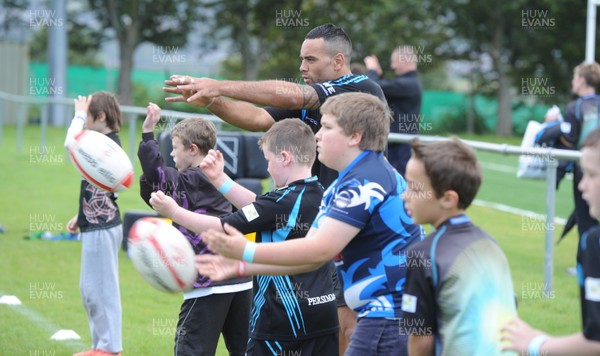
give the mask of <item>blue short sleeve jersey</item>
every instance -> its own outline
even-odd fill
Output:
[[[385,159],[382,153],[364,150],[340,175],[325,192],[317,217],[313,223],[313,228],[318,228],[326,216],[360,228],[359,232],[343,250],[337,264],[338,274],[343,282],[345,299],[348,306],[358,313],[358,317],[379,318],[399,318],[401,314],[401,303],[406,274],[405,268],[400,265],[400,257],[409,245],[423,238],[423,230],[419,225],[415,225],[406,212],[401,196],[406,187],[406,182]]]

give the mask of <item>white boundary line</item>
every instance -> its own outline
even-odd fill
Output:
[[[486,169],[515,175],[515,178],[518,168],[510,165],[486,162],[479,160],[480,164],[483,169]],[[564,179],[572,181],[572,175],[571,173],[567,173]]]
[[[12,310],[31,321],[33,324],[42,329],[47,333],[48,345],[55,345],[52,343],[58,342],[50,339],[50,337],[62,328],[49,319],[48,319],[39,313],[23,304],[18,305],[0,305],[1,308],[6,308]],[[76,352],[77,351],[86,350],[90,348],[90,346],[86,344],[81,340],[63,340],[61,344]],[[0,290],[0,295],[5,295],[7,294]],[[22,345],[23,347],[27,347],[26,345]]]
[[[490,208],[504,212],[516,215],[525,216],[533,219],[545,221],[546,217],[546,214],[541,214],[526,210],[517,208],[502,204],[475,199],[473,202],[473,204],[478,206]],[[559,217],[555,217],[553,223],[565,226],[566,222],[566,219]]]

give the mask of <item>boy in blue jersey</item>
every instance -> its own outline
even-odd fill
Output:
[[[401,332],[409,335],[409,354],[414,355],[501,355],[499,332],[502,325],[516,315],[516,308],[510,269],[503,252],[494,239],[473,224],[465,214],[465,209],[470,205],[478,190],[482,179],[481,170],[474,152],[457,138],[450,141],[425,144],[416,141],[412,142],[412,158],[407,162],[406,177],[408,187],[404,195],[407,210],[415,223],[432,225],[436,229],[426,239],[411,246],[401,260],[408,272],[402,303],[403,316]]]
[[[257,232],[257,241],[268,243],[294,239],[303,239],[317,213],[323,193],[323,187],[311,173],[311,167],[316,153],[314,136],[309,127],[296,118],[277,122],[259,141],[268,162],[268,169],[278,189],[259,197],[231,180],[223,171],[224,160],[221,153],[211,150],[201,165],[203,171],[214,186],[239,210],[233,214],[220,218],[197,214],[181,208],[170,198],[161,193],[154,193],[150,201],[155,209],[175,222],[193,231],[201,232],[209,228],[222,230],[222,224],[229,224],[246,233]],[[334,355],[338,353],[338,326],[334,293],[331,277],[333,266],[332,262],[311,268],[307,273],[291,276],[283,274],[276,276],[257,275],[254,279],[254,294],[246,355],[284,355],[291,354],[314,355]],[[236,269],[231,277],[244,277]]]
[[[553,337],[539,330],[535,330],[520,319],[513,320],[503,328],[503,338],[509,342],[508,349],[517,351],[521,354],[526,353],[533,356],[538,355],[600,355],[600,264],[599,260],[600,252],[600,228],[596,224],[582,234],[578,248],[577,261],[578,280],[580,288],[581,313],[582,317],[582,332],[562,337]],[[583,176],[578,186],[583,198],[589,206],[589,215],[595,218],[600,218],[600,129],[596,129],[589,134],[583,144],[580,166],[583,172]]]
[[[342,258],[338,267],[338,274],[343,281],[344,293],[348,306],[357,312],[359,320],[345,355],[407,355],[406,336],[399,335],[399,321],[402,315],[401,302],[406,271],[399,263],[400,257],[410,244],[422,238],[422,230],[405,212],[401,196],[406,186],[404,179],[395,171],[383,156],[388,134],[391,115],[386,104],[373,95],[361,93],[343,93],[330,98],[321,107],[321,128],[316,135],[318,158],[322,163],[339,172],[339,176],[325,192],[318,215],[313,222],[306,238],[273,244],[258,244],[249,242],[231,226],[224,225],[226,234],[219,231],[208,231],[204,236],[211,249],[227,257],[244,261],[236,262],[217,256],[198,257],[199,270],[213,278],[223,278],[233,275],[237,269],[245,274],[268,273],[300,273],[326,263],[341,252]],[[262,264],[279,266],[270,267]]]

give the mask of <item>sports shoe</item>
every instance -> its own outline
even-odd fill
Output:
[[[112,353],[106,352],[102,350],[90,350],[82,352],[74,354],[72,355],[74,356],[121,356],[121,353]]]

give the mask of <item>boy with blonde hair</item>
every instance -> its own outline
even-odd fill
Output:
[[[211,276],[227,277],[237,268],[242,275],[253,274],[301,273],[326,263],[339,253],[338,274],[343,281],[344,293],[348,306],[357,312],[358,322],[345,355],[407,355],[406,338],[399,335],[399,320],[402,316],[401,301],[406,270],[399,263],[399,257],[410,244],[422,238],[422,231],[405,212],[401,196],[406,184],[403,178],[393,169],[384,156],[391,116],[387,105],[375,96],[363,93],[344,93],[329,98],[321,107],[321,128],[316,134],[318,158],[323,164],[339,172],[339,176],[325,192],[319,212],[305,238],[273,244],[258,244],[247,241],[233,226],[224,225],[225,233],[211,230],[204,235],[212,250],[230,258],[241,260],[236,262],[213,256],[199,258],[200,271]],[[311,303],[321,303],[325,298],[314,298]]]

